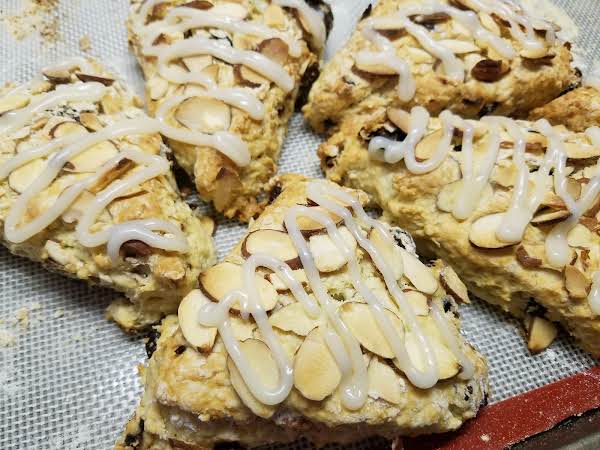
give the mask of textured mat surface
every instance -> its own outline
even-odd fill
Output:
[[[140,389],[135,367],[146,358],[141,340],[128,337],[103,318],[103,310],[115,294],[46,272],[36,265],[0,249],[0,341],[13,336],[16,344],[6,348],[0,347],[0,449],[106,449],[111,447],[137,402]],[[37,31],[21,41],[15,40],[6,22],[0,24],[0,82],[26,80],[41,67],[62,57],[81,53],[79,40],[86,35],[92,44],[89,54],[97,57],[119,71],[141,92],[141,78],[134,61],[128,51],[124,23],[128,9],[127,0],[37,0],[38,3],[57,5],[49,8],[49,16],[41,24],[37,17],[20,15],[18,24],[12,19],[12,26],[23,33],[33,26],[46,32],[48,23],[58,23],[58,39],[53,45],[40,40]],[[480,302],[462,308],[464,332],[489,358],[493,391],[491,401],[495,402],[577,372],[594,365],[594,361],[576,348],[562,335],[548,351],[536,356],[528,354],[517,322]],[[293,118],[280,165],[280,171],[303,173],[310,176],[321,176],[315,151],[320,139],[306,128],[300,115]],[[580,29],[579,45],[584,49],[587,64],[600,59],[600,38],[597,26],[600,21],[600,3],[595,0],[556,0],[569,14]],[[220,219],[216,237],[220,257],[224,255],[245,230],[243,226]],[[6,20],[28,6],[27,0],[0,0],[0,16]],[[381,448],[377,442],[352,446],[357,449]],[[353,6],[355,0],[332,0]],[[306,444],[299,443],[285,448],[306,448]],[[29,327],[23,327],[28,310]],[[528,0],[533,4],[540,4],[546,1]]]

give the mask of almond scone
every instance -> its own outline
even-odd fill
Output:
[[[409,108],[419,105],[436,115],[446,108],[469,119],[491,114],[524,117],[530,109],[544,104],[559,96],[563,91],[579,82],[579,75],[571,66],[570,44],[557,39],[557,25],[531,16],[520,8],[516,2],[505,0],[380,0],[369,15],[362,20],[347,45],[327,63],[312,88],[307,105],[303,108],[305,116],[314,129],[320,132],[335,130],[342,119],[367,112],[373,108],[390,106]]]
[[[577,134],[560,125],[553,126],[545,119],[533,122],[490,116],[477,121],[465,120],[447,111],[432,120],[423,108],[416,107],[409,113],[399,109],[381,109],[343,124],[341,130],[319,148],[319,152],[327,177],[336,182],[366,191],[383,210],[387,219],[411,232],[426,253],[439,256],[453,266],[473,294],[525,320],[529,336],[529,348],[538,351],[549,345],[557,332],[551,322],[559,322],[591,355],[600,356],[600,152],[600,128],[593,127]]]
[[[143,373],[145,388],[141,404],[117,445],[117,449],[181,448],[202,449],[233,442],[250,447],[305,438],[320,446],[333,442],[347,443],[378,435],[390,438],[455,430],[467,419],[474,417],[487,396],[487,369],[485,359],[460,335],[456,300],[469,301],[465,287],[450,267],[438,260],[428,266],[419,260],[411,237],[406,232],[370,218],[363,209],[365,194],[341,188],[325,180],[313,181],[289,174],[281,178],[275,192],[278,196],[250,227],[248,233],[223,261],[200,275],[200,289],[191,292],[180,305],[178,315],[164,319],[155,351]]]
[[[262,197],[269,181],[276,171],[278,158],[292,112],[301,87],[310,85],[319,72],[319,57],[326,33],[322,14],[308,7],[303,0],[244,0],[238,1],[132,0],[132,11],[128,23],[129,39],[144,73],[150,114],[178,128],[178,135],[168,137],[168,143],[173,149],[178,163],[194,180],[201,198],[212,202],[217,210],[227,216],[248,220],[256,215],[264,205]],[[182,139],[192,130],[203,133],[203,137],[189,143]]]
[[[529,115],[529,120],[537,120],[541,118],[546,118],[551,124],[556,125],[561,124],[573,131],[581,132],[592,126],[600,126],[600,82],[597,86],[587,85],[582,86],[561,96],[549,103],[533,110]]]
[[[140,101],[111,73],[93,59],[73,58],[43,70],[40,76],[25,84],[5,87],[0,92],[0,217],[2,242],[11,252],[40,262],[49,269],[80,279],[113,288],[124,293],[128,300],[115,303],[109,307],[108,314],[124,328],[130,330],[154,323],[166,314],[175,312],[182,297],[195,287],[198,274],[213,263],[212,220],[195,214],[180,198],[159,132],[170,132],[156,120],[149,118],[139,107]]]

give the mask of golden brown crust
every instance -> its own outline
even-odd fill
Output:
[[[319,148],[322,167],[329,179],[347,186],[364,190],[384,211],[384,218],[412,233],[422,251],[446,260],[457,272],[473,294],[521,318],[532,311],[561,324],[578,342],[582,347],[596,357],[600,355],[600,318],[592,313],[587,300],[568,292],[564,270],[550,267],[544,255],[544,241],[553,224],[537,226],[528,225],[522,243],[497,250],[477,248],[469,242],[470,227],[477,218],[506,210],[511,198],[512,185],[504,183],[497,165],[491,181],[493,194],[479,205],[476,211],[465,221],[457,221],[452,214],[438,209],[438,196],[444,187],[461,178],[457,160],[461,153],[453,152],[437,169],[422,175],[415,175],[409,172],[403,162],[388,164],[370,159],[367,149],[369,135],[382,127],[387,119],[385,110],[378,110],[369,116],[356,117],[343,123],[341,129]],[[589,283],[595,271],[600,268],[600,239],[597,217],[584,217],[576,228],[588,238],[583,247],[571,246],[575,259],[570,263]],[[575,167],[572,177],[581,178],[581,184],[593,176],[597,157],[582,160]],[[589,144],[589,137],[562,129],[568,136],[569,142]],[[439,126],[439,122],[435,120],[430,123],[430,130]],[[525,247],[530,258],[523,258],[521,247]],[[475,151],[483,151],[485,147],[477,143]]]
[[[394,76],[368,74],[355,69],[355,56],[360,50],[371,49],[372,45],[363,35],[359,24],[349,43],[326,64],[310,92],[309,101],[303,109],[306,119],[317,132],[333,132],[344,118],[364,114],[379,107],[394,106],[408,109],[417,105],[427,108],[431,114],[436,115],[446,108],[467,118],[476,118],[488,114],[525,117],[528,111],[557,97],[569,87],[578,83],[579,78],[570,65],[572,57],[567,45],[556,44],[549,50],[553,57],[548,61],[540,63],[520,57],[504,62],[511,69],[497,82],[477,81],[467,69],[466,82],[456,82],[436,72],[437,63],[433,57],[421,62],[423,49],[416,39],[409,35],[404,35],[395,42],[400,54],[409,64],[417,85],[416,95],[411,101],[404,103],[399,100],[397,93],[398,77]],[[415,2],[409,0],[381,0],[373,10],[370,17],[390,15],[403,5]],[[503,34],[515,48],[519,47],[506,31],[505,25],[499,22]],[[480,50],[478,59],[491,58],[484,50]],[[449,29],[443,39],[453,38],[456,32]],[[468,54],[469,61],[479,53],[474,52]],[[449,28],[452,20],[440,25]],[[475,60],[467,63],[467,68],[473,67]],[[407,49],[417,49],[417,55]]]
[[[239,168],[228,158],[215,149],[190,145],[169,139],[169,144],[173,149],[178,163],[195,181],[199,194],[205,200],[213,202],[217,210],[228,217],[236,217],[246,222],[256,216],[265,205],[261,198],[269,181],[276,171],[279,155],[287,130],[287,124],[294,110],[294,105],[305,74],[318,69],[318,56],[306,44],[306,35],[293,12],[276,7],[281,11],[282,22],[278,27],[281,32],[300,40],[302,50],[298,57],[286,56],[282,65],[295,81],[295,88],[287,94],[272,82],[254,86],[246,84],[247,88],[264,103],[266,113],[263,120],[254,120],[241,110],[231,107],[231,124],[229,131],[238,135],[247,143],[251,158],[250,165]],[[159,105],[167,98],[181,93],[191,85],[168,84],[156,95],[154,90],[157,83],[167,83],[157,73],[156,58],[143,56],[141,49],[139,30],[133,18],[137,12],[142,0],[132,0],[132,15],[128,23],[129,39],[147,80],[146,89],[150,114],[154,113]],[[240,86],[239,69],[223,61],[214,59],[214,63],[219,67],[217,82],[220,87]],[[255,49],[260,47],[263,38],[236,33],[228,33],[228,37],[236,48]],[[249,12],[247,20],[265,22],[265,8],[258,2],[246,0],[241,2]],[[186,2],[178,0],[160,4],[165,6],[163,14],[170,9]],[[169,43],[182,39],[182,36],[168,36]],[[218,4],[220,0],[211,2]]]
[[[145,391],[136,415],[117,445],[117,449],[125,449],[125,440],[134,441],[141,419],[145,425],[138,449],[155,448],[174,448],[174,439],[187,448],[212,447],[220,441],[237,441],[250,447],[272,442],[288,442],[305,436],[319,446],[332,442],[350,443],[376,434],[391,438],[400,435],[415,435],[456,429],[466,420],[474,416],[487,396],[487,370],[484,358],[460,336],[456,303],[439,287],[429,300],[438,304],[445,312],[452,331],[469,360],[475,364],[475,375],[469,380],[463,380],[455,373],[426,391],[415,388],[391,362],[365,350],[363,355],[371,361],[376,360],[394,373],[394,382],[399,382],[403,390],[396,403],[384,399],[372,391],[361,409],[352,412],[343,406],[337,389],[320,401],[306,399],[298,388],[293,388],[289,396],[280,404],[266,409],[265,419],[252,412],[237,392],[227,365],[227,353],[220,336],[201,353],[185,337],[178,317],[169,316],[162,322],[157,348],[143,372]],[[250,227],[249,233],[266,229],[281,229],[284,213],[292,206],[306,202],[306,182],[302,177],[291,175],[278,180],[283,190]],[[329,292],[336,298],[357,299],[343,269],[320,276]],[[304,335],[274,327],[275,332],[292,358],[304,339]],[[362,275],[368,278],[368,285],[385,287],[369,258],[359,257]],[[241,264],[244,258],[241,252],[242,240],[225,259],[225,264]],[[289,291],[279,293],[275,311],[296,301]],[[239,332],[256,339],[261,336],[257,328]],[[432,269],[435,277],[444,266],[439,260]],[[363,202],[367,198],[359,193]]]
[[[590,86],[581,87],[569,92],[546,104],[531,111],[529,115],[529,120],[535,120],[544,118],[550,121],[554,125],[563,125],[575,132],[580,132],[592,126],[600,126],[600,90]]]
[[[76,239],[75,228],[76,223],[63,216],[25,242],[18,244],[9,242],[2,232],[2,243],[13,253],[40,262],[49,269],[79,279],[113,288],[124,293],[129,300],[120,300],[109,307],[108,315],[127,330],[133,330],[157,322],[163,315],[175,312],[180,299],[195,286],[198,274],[214,261],[214,251],[211,237],[212,221],[196,215],[181,199],[174,181],[170,173],[146,181],[132,192],[109,203],[99,219],[99,223],[116,224],[138,219],[153,218],[164,219],[178,225],[185,233],[191,248],[189,253],[185,254],[154,249],[140,242],[128,241],[121,248],[123,258],[118,265],[113,265],[106,254],[106,245],[93,248],[85,247]],[[107,92],[100,102],[86,104],[69,102],[35,116],[33,125],[18,139],[0,134],[1,161],[6,161],[21,149],[39,146],[52,140],[61,127],[86,125],[91,132],[96,125],[105,126],[127,118],[146,116],[138,106],[140,102],[117,79],[107,88]],[[89,174],[81,174],[62,171],[48,189],[31,200],[25,220],[31,220],[53,203],[55,199],[68,185]],[[118,151],[127,146],[152,155],[164,154],[164,149],[160,135],[153,133],[110,140]],[[14,177],[0,181],[0,223],[4,221],[19,195]],[[110,172],[105,184],[97,186],[98,190],[135,169],[135,164],[124,165]],[[35,88],[23,91],[34,101],[37,96],[57,87],[45,80]],[[116,76],[104,70],[96,61],[90,61],[96,73],[114,81]],[[67,77],[66,83],[80,81],[73,70]]]

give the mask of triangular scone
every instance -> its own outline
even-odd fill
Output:
[[[294,175],[282,176],[283,190],[261,215],[251,226],[247,235],[222,262],[200,275],[201,289],[191,292],[181,303],[178,316],[168,316],[162,323],[156,349],[143,373],[145,388],[141,404],[116,448],[123,449],[147,449],[159,443],[167,448],[211,448],[218,443],[235,441],[247,447],[306,438],[318,445],[334,442],[348,443],[377,435],[389,437],[441,432],[458,428],[465,420],[474,417],[487,396],[487,369],[485,360],[460,334],[456,299],[468,300],[465,287],[449,266],[437,261],[429,267],[418,259],[411,236],[401,230],[369,218],[360,206],[367,196],[357,191],[345,190],[325,180],[311,181]],[[425,352],[434,357],[425,363]]]
[[[123,83],[93,60],[74,58],[43,70],[43,75],[23,85],[4,88],[0,94],[0,214],[2,243],[12,252],[43,263],[48,269],[122,291],[132,303],[121,301],[110,306],[109,315],[127,330],[154,323],[166,314],[175,312],[180,299],[196,286],[198,273],[213,263],[212,220],[196,214],[180,199],[159,132],[160,124],[140,110],[139,101]]]
[[[571,132],[561,125],[552,127],[548,121],[528,122],[490,116],[477,121],[466,121],[446,111],[438,118],[430,119],[423,108],[416,107],[409,113],[396,109],[374,111],[370,116],[358,117],[344,123],[339,131],[319,148],[322,164],[328,178],[367,191],[383,209],[387,219],[411,232],[426,251],[443,259],[453,266],[471,291],[479,297],[525,319],[527,328],[533,330],[528,345],[533,352],[547,347],[556,335],[556,328],[545,319],[558,322],[575,337],[583,348],[598,357],[600,350],[600,128],[592,127],[581,133]],[[532,326],[532,316],[541,328]]]
[[[600,84],[579,87],[573,90],[547,104],[533,110],[529,113],[529,120],[536,120],[545,118],[554,125],[565,125],[569,130],[580,132],[592,126],[600,126]]]
[[[364,113],[374,107],[399,106],[409,108],[415,105],[425,106],[433,115],[448,109],[473,119],[489,113],[522,117],[531,109],[551,101],[580,80],[577,73],[571,66],[572,57],[569,45],[556,37],[557,26],[521,11],[515,2],[495,0],[380,0],[368,16],[361,21],[347,45],[326,64],[310,92],[309,101],[303,110],[308,121],[318,132],[325,132],[345,118]]]
[[[201,198],[212,202],[217,210],[227,216],[248,220],[258,214],[264,205],[262,198],[270,178],[275,174],[280,151],[294,106],[300,92],[305,101],[306,91],[319,72],[318,58],[325,36],[325,27],[321,14],[312,9],[302,0],[274,0],[270,2],[247,0],[237,2],[217,0],[203,1],[177,1],[132,0],[132,11],[128,22],[129,38],[146,78],[146,90],[149,112],[175,128],[166,136],[178,163],[194,180]],[[184,138],[191,130],[201,135],[186,142]]]

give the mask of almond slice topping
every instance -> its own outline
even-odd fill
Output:
[[[353,334],[364,348],[384,358],[394,358],[394,353],[387,341],[368,305],[364,303],[350,302],[342,305],[339,309],[341,318],[347,325]],[[395,313],[388,309],[384,309],[384,313],[400,337],[404,336],[404,327],[402,321]]]
[[[433,272],[415,256],[400,247],[400,252],[402,256],[404,270],[404,274],[416,289],[426,294],[432,294],[438,289],[438,282],[432,273]]]
[[[427,296],[422,293],[418,291],[412,290],[405,290],[403,293],[405,298],[412,308],[415,314],[419,316],[427,316],[429,313],[429,307],[428,300]]]
[[[454,298],[457,302],[470,303],[470,301],[467,288],[451,266],[445,265],[440,271],[440,281],[446,292]]]
[[[307,336],[318,324],[318,320],[312,319],[307,315],[302,303],[296,302],[285,306],[272,313],[269,318],[269,321],[272,326],[284,331],[289,331],[301,336]]]
[[[257,51],[273,61],[281,65],[285,65],[288,58],[289,49],[288,44],[281,39],[277,38],[269,38],[259,43]]]
[[[538,225],[556,222],[568,217],[572,214],[566,209],[554,210],[549,208],[545,208],[539,211],[532,219],[530,223]]]
[[[400,279],[403,273],[403,262],[402,255],[400,251],[400,247],[394,244],[390,246],[384,239],[384,237],[378,229],[374,228],[370,232],[368,236],[372,243],[382,256],[385,261],[392,270],[393,273],[396,280]]]
[[[443,136],[443,130],[439,129],[427,135],[416,145],[415,152],[415,158],[419,161],[425,161],[430,159],[435,152],[437,147]]]
[[[94,172],[101,166],[120,152],[113,143],[109,141],[104,141],[95,145],[71,159],[64,167],[63,170],[74,173],[79,173]]]
[[[199,55],[197,56],[191,56],[182,58],[183,63],[190,72],[195,72],[199,73],[208,66],[212,64],[213,60],[212,55]]]
[[[9,186],[15,191],[19,193],[24,192],[29,185],[43,172],[46,166],[46,162],[44,159],[38,158],[22,166],[11,172],[8,178]]]
[[[386,112],[389,120],[400,129],[405,133],[409,133],[411,128],[411,114],[403,109],[399,108],[388,108]]]
[[[312,219],[311,217],[299,215],[297,218],[297,225],[299,229],[305,237],[309,237],[317,233],[321,233],[325,231],[324,225],[317,221]],[[333,213],[326,209],[319,206],[311,206],[311,208],[316,208],[315,211],[319,211],[327,215],[338,225],[342,222],[342,219]]]
[[[446,346],[442,337],[433,319],[429,317],[418,316],[417,320],[423,332],[427,337],[434,351],[438,366],[438,376],[440,380],[448,379],[454,376],[459,372],[460,366],[455,356]],[[412,362],[417,369],[424,370],[424,365],[421,345],[419,343],[415,334],[411,332],[407,332],[405,336],[405,342],[406,348]],[[397,360],[394,358],[394,363],[398,366]]]
[[[474,42],[454,39],[445,39],[438,41],[438,43],[449,49],[456,54],[464,54],[468,53],[479,52],[480,49]]]
[[[528,325],[528,338],[527,345],[529,350],[533,353],[538,353],[544,350],[550,346],[558,334],[558,330],[555,324],[542,317],[536,316],[532,316]]]
[[[497,238],[496,233],[502,222],[503,218],[503,213],[495,213],[480,218],[473,222],[469,234],[469,240],[473,246],[484,249],[498,249],[508,247],[516,244],[502,241]]]
[[[177,108],[174,116],[181,124],[190,129],[206,133],[212,133],[229,129],[231,121],[231,108],[220,100],[204,97],[190,97],[182,102]]]
[[[585,299],[588,295],[591,284],[591,280],[584,273],[574,266],[570,265],[566,265],[564,270],[565,282],[565,286],[570,296],[575,299]]]
[[[286,292],[290,290],[287,285],[276,273],[270,273],[267,277],[269,281],[275,288],[279,292]],[[309,284],[308,279],[304,270],[302,269],[293,270],[293,277],[301,284],[306,288]]]
[[[383,362],[377,357],[373,357],[370,362],[367,370],[367,374],[369,382],[369,390],[368,395],[375,399],[382,399],[393,404],[400,404],[406,389],[405,381],[398,375],[394,369]]]
[[[265,343],[257,339],[247,339],[239,344],[240,350],[248,361],[250,365],[256,373],[260,383],[268,389],[272,389],[276,387],[279,379],[279,370],[271,351]],[[243,403],[256,415],[263,418],[268,418],[272,416],[276,410],[277,406],[263,404],[253,396],[243,379],[237,367],[231,357],[227,357],[227,367],[229,372],[231,384]]]
[[[247,259],[251,255],[257,253],[267,254],[283,261],[293,269],[297,269],[301,267],[301,261],[294,245],[289,235],[283,231],[266,229],[261,229],[249,233],[244,240],[241,247],[242,256]]]
[[[310,400],[320,401],[332,394],[340,383],[342,374],[326,343],[320,328],[315,328],[306,337],[295,356],[294,363],[294,385],[304,397]]]
[[[201,306],[211,302],[198,290],[193,290],[184,298],[179,306],[178,313],[179,325],[186,340],[193,346],[202,352],[210,352],[214,344],[216,337],[218,331],[216,327],[204,327],[198,322]]]
[[[347,261],[344,255],[342,254],[328,234],[318,234],[310,237],[308,245],[314,259],[317,269],[321,272],[332,272],[337,270],[346,265]],[[352,252],[356,251],[357,244],[355,239],[346,227],[340,227],[339,231],[347,245],[349,245]]]
[[[239,265],[227,262],[223,262],[208,269],[199,276],[200,286],[204,294],[212,301],[218,301],[231,291],[243,287],[243,268]],[[275,307],[278,299],[278,295],[273,286],[266,280],[258,275],[255,275],[256,285],[264,311],[269,311]],[[234,302],[231,309],[239,310],[239,302]]]

